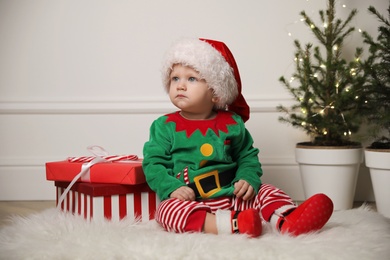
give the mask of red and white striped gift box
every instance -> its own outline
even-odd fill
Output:
[[[146,183],[134,185],[108,184],[88,183],[75,183],[63,201],[61,207],[62,210],[83,216],[86,220],[97,219],[107,219],[117,221],[126,217],[132,219],[142,221],[146,221],[154,219],[156,210],[159,200],[155,192],[152,191]],[[57,205],[58,200],[69,184],[69,182],[60,182],[56,181],[55,185],[57,189]]]

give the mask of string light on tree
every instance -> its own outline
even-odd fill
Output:
[[[317,141],[332,144],[347,142],[350,135],[357,131],[359,123],[355,119],[354,115],[357,104],[362,102],[359,91],[364,80],[364,74],[361,69],[360,58],[363,51],[357,48],[351,62],[344,60],[342,50],[348,46],[344,40],[356,29],[348,26],[357,12],[355,9],[351,11],[345,22],[335,16],[335,0],[328,0],[328,9],[320,12],[320,24],[313,20],[302,10],[300,21],[308,27],[317,40],[316,42],[319,46],[309,43],[303,45],[298,40],[294,41],[296,49],[294,57],[294,63],[296,70],[288,81],[281,76],[280,80],[294,97],[298,104],[294,105],[289,109],[282,106],[277,107],[280,111],[285,112],[288,116],[279,118],[280,120],[302,128],[310,135],[317,136],[325,136]],[[293,26],[302,24],[294,21]],[[289,30],[289,36],[294,35]],[[343,8],[348,8],[344,3]]]

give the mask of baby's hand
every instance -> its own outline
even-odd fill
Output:
[[[194,191],[190,188],[186,186],[182,186],[174,191],[170,194],[170,198],[176,198],[183,201],[194,201],[195,199],[195,195]]]
[[[245,201],[248,200],[252,199],[255,195],[255,192],[253,188],[247,181],[243,180],[240,180],[234,184],[234,192],[233,192],[236,197],[241,198]]]

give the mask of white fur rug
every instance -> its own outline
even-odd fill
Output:
[[[373,259],[378,260],[390,259],[390,220],[372,211],[365,205],[357,209],[336,212],[321,232],[297,237],[292,237],[278,234],[270,230],[269,226],[264,227],[264,234],[259,238],[251,239],[241,235],[230,235],[222,236],[202,234],[176,234],[165,232],[153,221],[142,223],[137,223],[127,220],[119,222],[98,221],[88,222],[80,217],[60,212],[53,208],[24,218],[17,216],[12,217],[10,225],[3,227],[0,231],[0,259],[134,259],[262,259],[317,259],[343,259]]]

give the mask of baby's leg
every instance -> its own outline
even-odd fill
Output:
[[[333,202],[324,194],[316,194],[297,207],[288,195],[281,190],[271,185],[263,184],[255,200],[255,208],[259,209],[263,219],[266,221],[271,223],[272,227],[283,233],[288,233],[295,236],[320,230],[327,222],[332,214],[333,210]]]
[[[211,208],[203,203],[195,201],[182,201],[176,198],[172,198],[162,201],[159,205],[156,214],[156,220],[162,227],[168,231],[177,233],[190,232],[198,231],[201,232],[204,224],[207,212],[211,212]]]
[[[208,233],[214,234],[218,234],[218,231],[216,222],[216,218],[215,214],[210,213],[206,213],[205,219],[203,227],[203,232]]]

